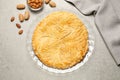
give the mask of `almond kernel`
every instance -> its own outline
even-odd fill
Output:
[[[19,30],[18,34],[21,35],[23,32],[23,30]]]
[[[52,0],[45,0],[45,3],[47,4]]]
[[[24,16],[21,14],[19,14],[19,21],[22,22],[24,21]]]
[[[15,17],[11,17],[10,21],[13,22],[15,19]]]
[[[21,27],[21,25],[17,23],[16,22],[16,27],[20,29]]]
[[[23,4],[19,4],[15,7],[20,10],[22,9],[25,9],[25,5]]]
[[[51,7],[56,7],[56,3],[52,1],[50,1],[49,4]]]
[[[24,16],[26,21],[27,20],[30,18],[30,13],[27,11],[26,10]]]

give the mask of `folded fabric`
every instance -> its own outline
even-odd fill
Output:
[[[110,52],[114,59],[118,66],[119,64],[120,66],[120,14],[119,16],[120,12],[120,4],[119,6],[120,0],[66,0],[67,2],[71,2],[81,13],[87,16],[92,15],[96,16],[95,17],[95,23],[97,27],[97,28],[106,44]]]

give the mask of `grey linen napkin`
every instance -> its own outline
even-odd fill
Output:
[[[120,1],[120,0],[66,0],[66,1],[71,3],[83,14],[87,16],[92,15],[96,16],[95,17],[95,23],[97,27],[97,28],[100,33],[102,37],[105,42],[106,46],[107,44],[108,49],[113,57],[113,58],[117,64],[118,65],[120,65],[120,3],[119,5]]]

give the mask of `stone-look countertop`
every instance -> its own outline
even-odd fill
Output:
[[[93,53],[90,57],[88,61],[81,67],[75,71],[71,72],[72,73],[61,74],[57,74],[51,73],[40,68],[39,67],[32,59],[29,53],[28,52],[26,45],[26,36],[28,35],[27,33],[30,27],[30,24],[41,14],[46,12],[47,11],[55,9],[56,8],[50,8],[48,4],[47,6],[45,3],[43,10],[40,12],[36,13],[30,12],[31,16],[29,21],[25,21],[21,24],[24,31],[25,32],[21,35],[18,35],[18,30],[15,25],[18,20],[18,14],[20,13],[24,13],[25,10],[30,10],[27,8],[24,10],[17,10],[16,7],[17,4],[22,3],[26,4],[26,0],[10,0],[8,1],[4,0],[0,0],[0,80],[120,80],[120,67],[117,66],[113,59],[104,43],[104,42],[100,36],[100,35],[95,25],[94,24],[94,19],[91,15],[90,17],[86,16],[86,18],[90,23],[92,25],[95,36],[95,49]],[[57,5],[56,10],[57,8],[64,9],[71,9],[75,11],[78,11],[73,6],[63,0],[53,0]],[[15,21],[11,23],[10,20],[11,16],[15,16],[16,18],[16,20]]]

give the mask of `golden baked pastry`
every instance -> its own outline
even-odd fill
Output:
[[[36,55],[43,64],[50,67],[60,69],[64,69],[69,68],[75,65],[81,61],[84,57],[88,50],[88,34],[87,30],[85,26],[77,16],[71,13],[63,11],[57,11],[59,12],[54,12],[50,14],[46,17],[37,25],[32,37],[32,46],[34,51]]]

